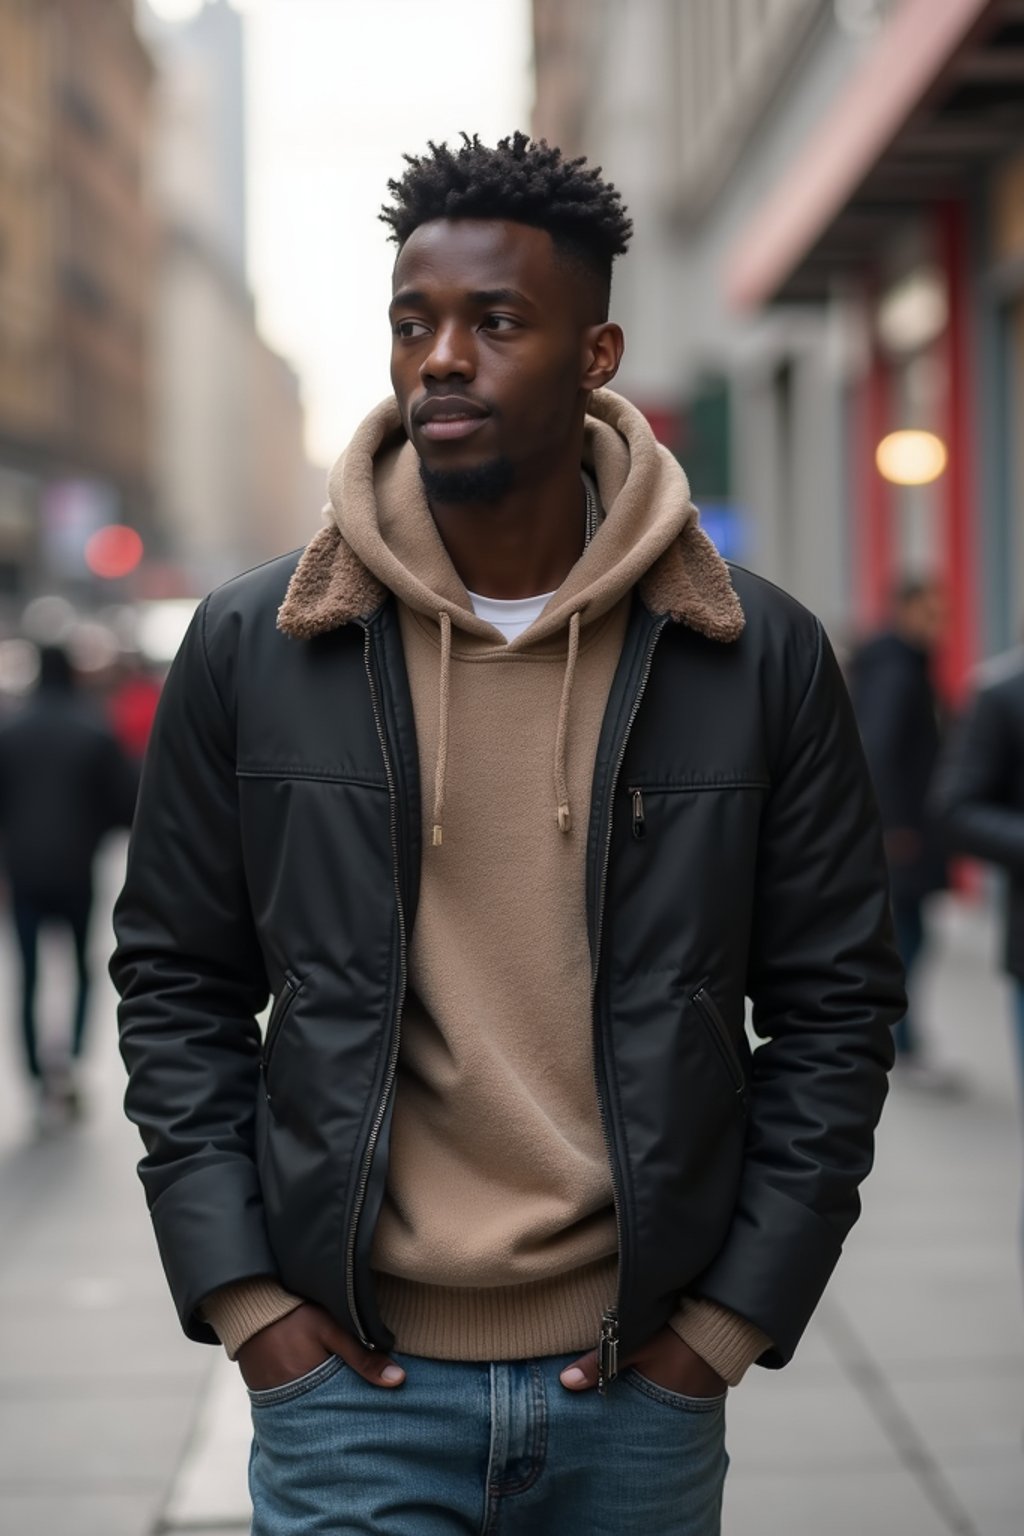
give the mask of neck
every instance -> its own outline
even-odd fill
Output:
[[[895,633],[914,649],[927,653],[930,648],[927,639],[915,630],[913,625],[909,625],[898,619],[894,627]]]
[[[448,504],[431,501],[431,512],[454,567],[466,588],[480,595],[505,600],[525,598],[557,590],[579,558],[584,543],[585,497],[577,456],[539,485],[516,486],[495,502]]]

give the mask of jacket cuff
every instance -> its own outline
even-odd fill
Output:
[[[301,1299],[290,1294],[271,1276],[261,1276],[226,1286],[212,1293],[202,1302],[200,1310],[203,1317],[214,1329],[231,1360],[235,1360],[242,1346],[259,1331],[284,1317],[303,1304]]]
[[[771,1346],[771,1340],[757,1327],[730,1310],[706,1299],[694,1299],[683,1297],[679,1308],[669,1320],[669,1326],[731,1386],[738,1385],[749,1366]]]

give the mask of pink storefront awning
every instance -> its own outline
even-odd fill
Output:
[[[731,252],[723,281],[730,306],[746,311],[770,300],[836,219],[986,15],[999,9],[998,0],[902,0],[831,110],[743,230]]]

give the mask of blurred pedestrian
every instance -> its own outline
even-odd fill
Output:
[[[848,671],[851,695],[881,814],[889,870],[896,939],[907,977],[910,1005],[894,1031],[898,1063],[922,1085],[950,1090],[958,1084],[953,1074],[935,1064],[927,1034],[920,1022],[915,994],[919,963],[926,944],[925,901],[948,883],[942,834],[929,807],[929,796],[940,751],[944,713],[932,674],[935,652],[947,625],[947,603],[941,586],[929,580],[905,581],[894,595],[891,625],[862,645],[851,660]]]
[[[953,734],[936,778],[933,804],[954,850],[994,864],[1008,874],[1004,947],[1004,965],[1015,982],[1015,1036],[1021,1088],[1021,1104],[1024,1109],[1024,649],[989,663],[982,672],[982,682],[969,709]]]
[[[489,1529],[527,1533],[716,1536],[725,1474],[724,1396],[756,1358],[777,1367],[791,1357],[856,1217],[904,994],[891,936],[881,835],[851,711],[821,624],[770,584],[725,565],[699,527],[684,475],[636,408],[611,391],[624,339],[607,315],[612,263],[632,232],[618,193],[593,170],[519,134],[492,150],[473,140],[412,158],[384,216],[398,244],[391,311],[393,395],[368,416],[332,475],[330,520],[306,548],[227,584],[202,604],[167,681],[147,761],[126,884],[114,916],[128,1108],[148,1146],[140,1169],[184,1329],[237,1357],[254,1406],[254,1536]],[[748,988],[762,1045],[753,1065],[743,1022]],[[271,989],[276,997],[262,1044],[255,1016]]]
[[[27,1069],[39,1092],[41,1107],[58,1102],[73,1112],[81,1106],[74,1070],[85,1043],[89,990],[88,931],[93,899],[93,860],[102,836],[113,828],[130,824],[136,777],[98,711],[79,694],[70,660],[63,649],[50,645],[41,650],[38,683],[27,704],[0,725],[0,836],[20,961],[22,1041]],[[67,1042],[56,1056],[48,1056],[41,1047],[37,1017],[38,947],[41,928],[53,924],[66,929],[72,941],[76,972],[76,988]]]

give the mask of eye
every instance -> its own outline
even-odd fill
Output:
[[[511,316],[500,314],[488,314],[483,319],[481,328],[492,331],[507,331],[519,327],[519,322]]]
[[[428,328],[424,322],[410,319],[403,319],[395,322],[393,329],[395,335],[403,339],[415,339],[428,333]]]

